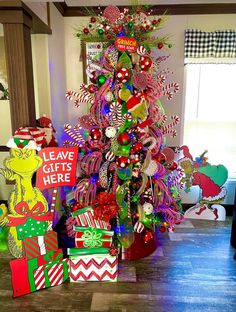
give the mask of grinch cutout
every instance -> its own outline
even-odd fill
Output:
[[[0,216],[0,226],[9,226],[10,228],[8,236],[8,243],[10,252],[14,257],[19,258],[22,256],[22,239],[27,236],[27,232],[26,228],[31,228],[31,236],[38,235],[44,235],[47,230],[48,223],[44,221],[49,221],[50,217],[48,211],[48,205],[46,199],[38,188],[32,186],[31,180],[33,175],[41,166],[43,162],[42,158],[36,155],[36,150],[40,148],[34,140],[22,140],[15,138],[10,139],[7,145],[10,149],[10,156],[4,160],[5,169],[0,169],[0,173],[8,180],[15,181],[15,187],[9,198],[9,215],[5,210]],[[29,220],[30,224],[23,229],[21,225],[26,222],[26,218]],[[41,223],[41,226],[35,226],[35,233],[32,232],[33,228],[31,225]]]
[[[224,185],[228,177],[228,172],[224,165],[212,165],[207,162],[207,158],[205,157],[206,151],[199,157],[197,157],[194,162],[192,155],[189,152],[188,146],[183,146],[178,150],[182,150],[184,157],[179,160],[179,165],[183,170],[185,175],[183,177],[181,181],[185,187],[185,191],[189,193],[191,185],[198,185],[201,190],[202,194],[202,198],[197,204],[190,208],[186,211],[184,216],[185,218],[202,219],[212,220],[219,221],[224,221],[226,216],[225,209],[222,205],[218,204],[223,201],[226,195],[226,190]]]

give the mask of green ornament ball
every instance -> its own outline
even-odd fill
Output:
[[[98,29],[98,33],[99,35],[103,35],[104,33],[103,29]]]
[[[172,44],[168,44],[168,48],[172,48]]]
[[[128,21],[128,28],[132,29],[134,24],[131,20],[129,23]]]
[[[106,82],[106,77],[103,75],[99,75],[97,78],[97,83],[100,87],[101,86]]]

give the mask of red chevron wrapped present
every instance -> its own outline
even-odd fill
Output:
[[[69,267],[69,274],[70,282],[78,282],[99,281],[97,282],[108,281],[113,282],[117,281],[118,271],[118,262],[117,257],[112,256],[109,254],[100,254],[95,255],[70,256]]]
[[[22,242],[23,256],[27,259],[29,259],[34,258],[38,256],[43,255],[51,251],[55,251],[58,250],[58,244],[57,233],[53,231],[49,231],[44,235],[46,236],[37,236],[25,238]]]
[[[75,244],[77,248],[109,248],[111,245],[114,232],[106,230],[94,228],[80,227],[74,226],[75,234]]]
[[[85,207],[87,208],[80,209],[72,213],[72,216],[75,217],[78,226],[85,227],[99,228],[102,229],[110,230],[111,227],[109,223],[105,221],[101,220],[96,220],[94,217],[94,209],[93,211],[92,207]]]

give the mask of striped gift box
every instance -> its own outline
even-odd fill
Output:
[[[95,281],[99,282],[106,281],[114,282],[117,281],[118,271],[118,262],[117,257],[112,256],[108,254],[98,254],[94,255],[70,256],[69,267],[69,274],[70,282],[82,282]]]
[[[61,261],[63,262],[58,262],[47,265],[45,265],[41,266],[34,271],[34,278],[36,289],[37,290],[45,288],[50,287],[56,286],[61,284],[67,279],[68,275],[68,267],[69,259],[65,259]]]
[[[110,248],[111,245],[114,232],[112,231],[101,229],[94,228],[90,227],[91,228],[84,227],[80,227],[74,226],[75,234],[75,244],[77,248]]]
[[[23,253],[24,258],[29,259],[37,257],[41,255],[45,255],[47,253],[51,251],[57,251],[58,249],[58,244],[57,233],[53,231],[49,231],[44,235],[46,236],[38,236],[30,237],[23,239],[22,243],[22,247]]]
[[[85,207],[87,208],[80,209],[72,213],[72,216],[75,217],[76,221],[78,226],[85,227],[89,227],[103,229],[110,230],[111,227],[109,223],[102,220],[96,220],[94,217],[94,212],[92,208],[93,207]]]
[[[74,224],[75,226],[77,223],[76,219],[73,217],[69,217],[66,221],[66,227],[67,235],[72,238],[76,237],[75,236]]]

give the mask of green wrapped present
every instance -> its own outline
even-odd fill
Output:
[[[75,234],[75,244],[77,248],[98,248],[102,247],[104,248],[108,248],[111,246],[112,240],[114,233],[113,231],[106,230],[89,227],[82,227],[74,226]]]

